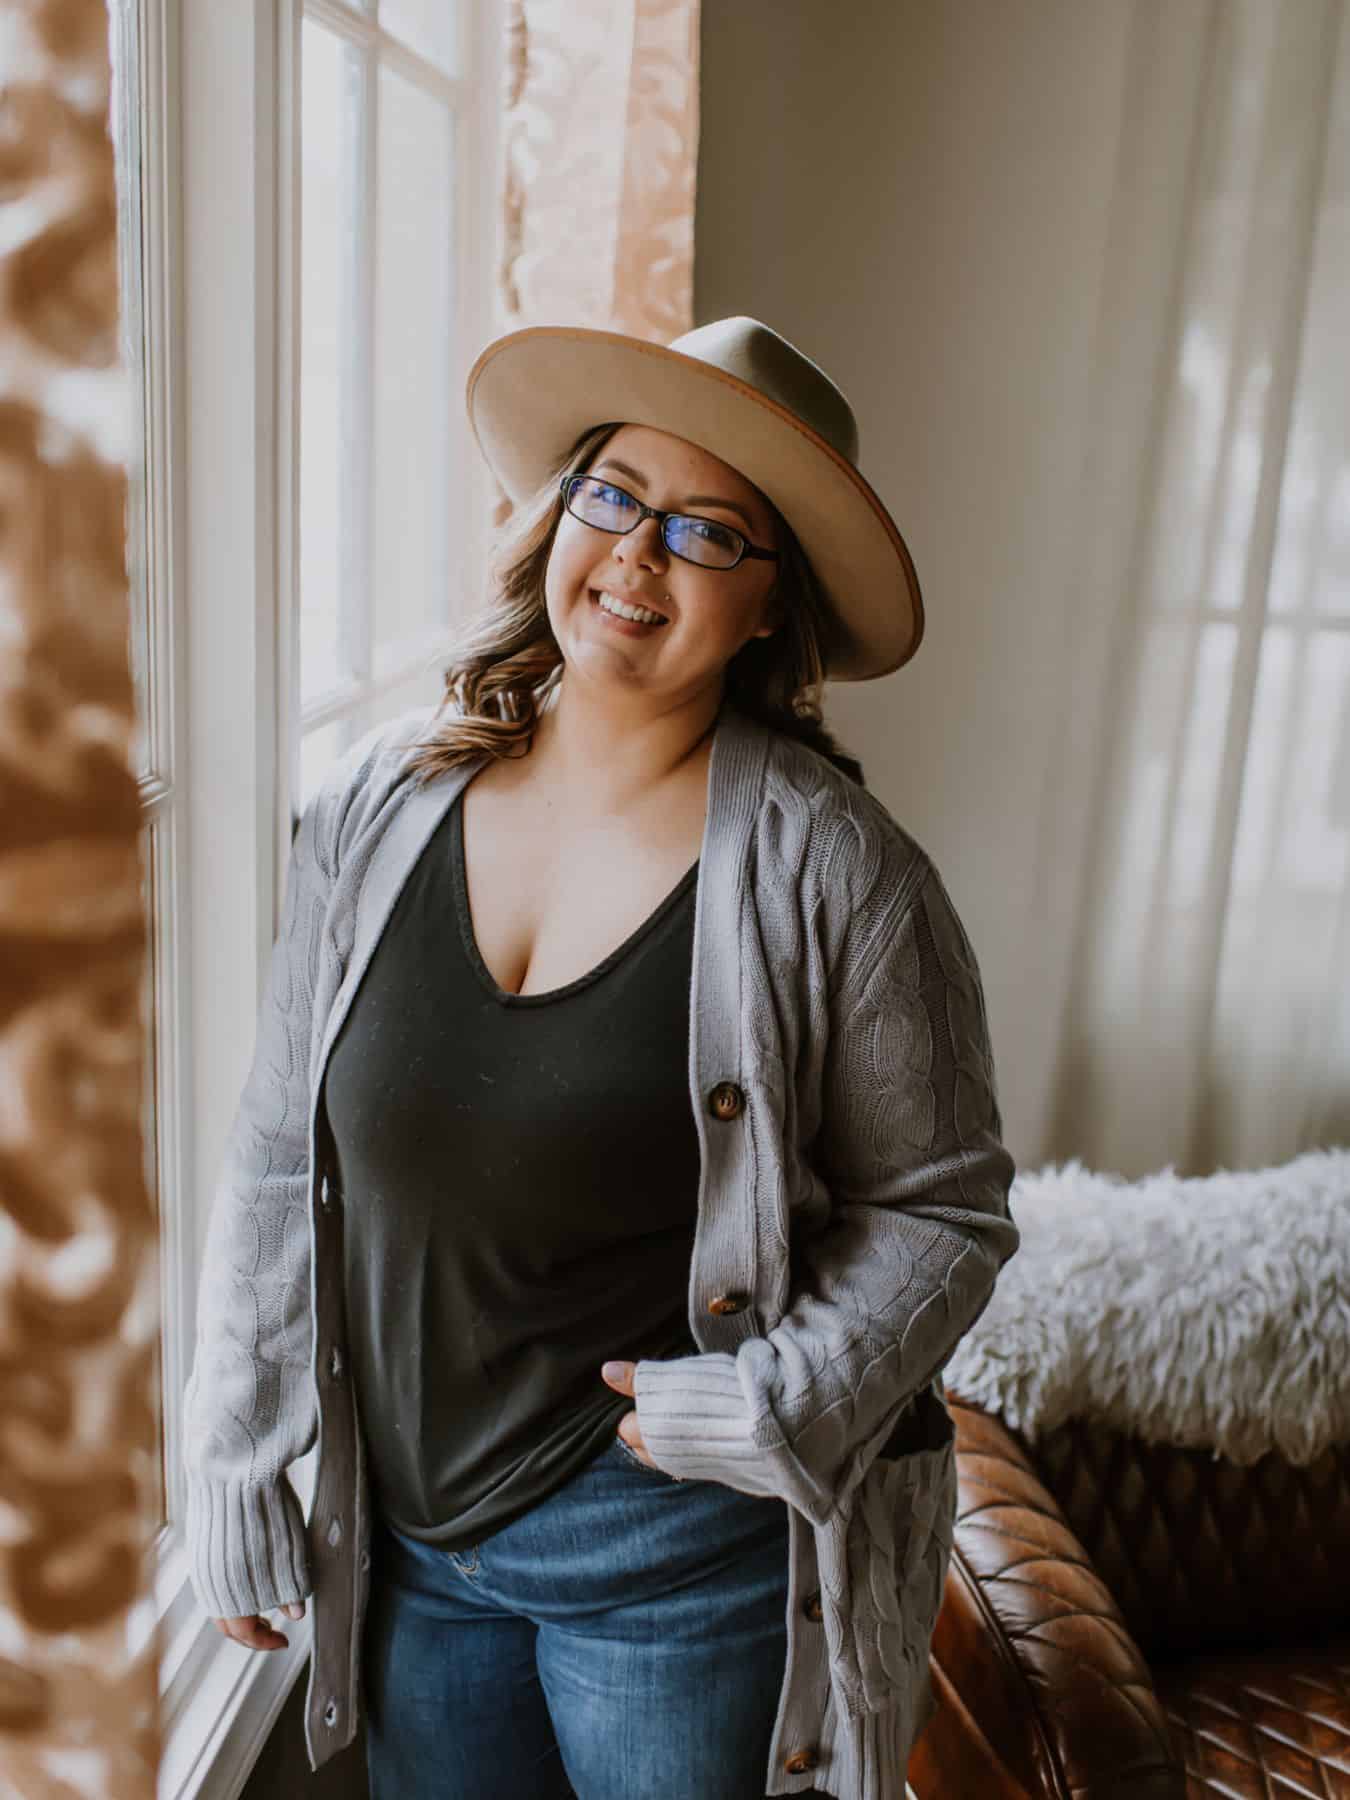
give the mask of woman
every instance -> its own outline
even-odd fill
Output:
[[[297,829],[269,991],[211,1225],[188,1401],[189,1541],[198,1596],[228,1635],[261,1650],[286,1643],[260,1615],[316,1599],[306,1733],[314,1768],[351,1741],[364,1715],[373,1800],[580,1795],[582,1800],[807,1793],[892,1800],[932,1703],[926,1656],[949,1556],[955,1464],[939,1373],[1018,1245],[977,961],[931,859],[872,796],[820,720],[822,678],[872,679],[908,661],[923,629],[918,590],[900,534],[859,471],[849,403],[819,367],[760,322],[719,320],[667,346],[571,327],[517,331],[488,346],[469,377],[469,412],[482,452],[521,511],[499,565],[498,595],[446,670],[447,706],[376,728],[330,772]],[[283,1472],[318,1437],[321,1460],[308,1523]]]

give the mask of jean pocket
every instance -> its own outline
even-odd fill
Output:
[[[851,1505],[830,1521],[820,1541],[821,1607],[827,1645],[845,1709],[854,1716],[882,1711],[906,1697],[917,1704],[926,1690],[930,1643],[941,1604],[950,1559],[956,1507],[955,1426],[943,1402],[932,1401],[924,1446],[889,1455],[884,1444],[853,1493]],[[909,1420],[892,1435],[897,1441],[909,1432]]]
[[[641,1470],[649,1476],[668,1482],[674,1482],[677,1478],[643,1460],[617,1431],[613,1435],[613,1443],[621,1454],[623,1460],[631,1466]]]

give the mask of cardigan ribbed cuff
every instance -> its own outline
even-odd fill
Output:
[[[655,1465],[675,1478],[712,1480],[750,1495],[783,1499],[810,1511],[803,1474],[770,1417],[752,1417],[733,1354],[708,1352],[667,1360],[638,1360],[634,1369],[634,1400],[642,1442]]]
[[[189,1547],[189,1574],[196,1595],[209,1616],[219,1618],[249,1616],[307,1598],[311,1592],[305,1521],[298,1497],[284,1473],[270,1481],[241,1483],[210,1480],[192,1472],[187,1473],[187,1543]]]

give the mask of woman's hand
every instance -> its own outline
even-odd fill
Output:
[[[217,1618],[213,1621],[222,1633],[252,1650],[278,1650],[288,1646],[288,1638],[269,1625],[262,1614],[235,1617]],[[304,1602],[286,1603],[281,1609],[288,1617],[298,1620],[304,1616]]]
[[[637,1421],[637,1413],[635,1409],[622,1415],[616,1428],[616,1433],[635,1454],[651,1468],[656,1469],[656,1465],[647,1453]],[[607,1383],[618,1391],[631,1397],[634,1393],[634,1366],[631,1362],[616,1362],[603,1363],[601,1373]]]

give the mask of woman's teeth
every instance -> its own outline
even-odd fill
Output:
[[[666,622],[664,618],[644,608],[628,606],[603,590],[597,593],[598,603],[603,609],[631,621],[660,625]]]

